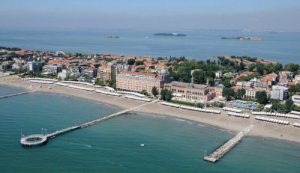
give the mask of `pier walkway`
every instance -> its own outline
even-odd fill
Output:
[[[84,128],[98,123],[126,113],[134,110],[135,109],[136,109],[151,103],[157,102],[159,100],[155,100],[151,102],[150,102],[137,106],[133,108],[127,109],[113,114],[108,116],[104,117],[88,122],[81,125],[69,127],[65,129],[60,130],[49,134],[47,135],[32,135],[24,137],[21,138],[21,145],[26,146],[37,146],[46,143],[48,139],[50,139],[62,134],[78,129]]]
[[[15,94],[8,95],[4,96],[0,96],[0,99],[7,98],[11,97],[16,96],[27,94],[35,91],[26,91],[28,92],[23,92]]]
[[[248,133],[254,128],[254,125],[252,125],[239,132],[238,134],[223,145],[211,154],[212,155],[206,156],[205,155],[204,160],[207,161],[215,163],[216,162],[231,149],[241,141],[245,136]]]

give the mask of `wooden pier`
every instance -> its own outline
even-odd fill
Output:
[[[0,99],[7,98],[11,97],[16,96],[27,94],[32,92],[34,91],[26,91],[28,92],[23,92],[15,94],[8,95],[4,96],[0,96]]]
[[[26,137],[22,137],[21,140],[21,144],[24,146],[38,146],[47,142],[47,140],[57,136],[74,130],[84,128],[98,123],[104,121],[118,116],[126,113],[133,110],[146,105],[157,101],[158,100],[154,100],[154,101],[146,103],[136,107],[121,111],[108,116],[104,117],[88,122],[81,125],[69,127],[65,129],[60,130],[49,134],[47,135],[31,135]],[[30,140],[33,138],[40,138],[44,141],[42,143],[41,140]]]
[[[206,156],[205,155],[204,160],[207,161],[214,163],[216,162],[229,151],[243,139],[247,133],[251,131],[254,127],[254,125],[252,125],[250,126],[238,133],[238,134],[223,145],[211,154],[212,155]]]

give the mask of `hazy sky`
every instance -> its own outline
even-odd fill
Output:
[[[300,29],[300,0],[150,0],[52,0],[0,0],[0,28],[31,29],[47,28],[50,29],[147,29],[162,30],[171,29]]]

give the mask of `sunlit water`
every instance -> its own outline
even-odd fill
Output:
[[[188,34],[186,37],[162,37],[152,35],[158,32],[166,32],[164,31],[147,31],[125,30],[0,30],[0,46],[16,47],[20,47],[24,49],[47,51],[47,50],[54,51],[62,50],[68,53],[76,53],[76,52],[88,54],[105,54],[103,53],[142,56],[166,57],[173,56],[185,56],[188,58],[194,58],[198,60],[205,60],[213,56],[236,55],[241,56],[245,55],[283,63],[299,63],[300,53],[299,45],[300,43],[300,33],[279,33],[275,34],[267,32],[251,32],[229,31],[171,31]],[[244,41],[222,40],[219,38],[226,37],[240,37],[238,36],[260,37],[265,39],[265,41]],[[112,35],[119,35],[120,39],[107,39],[103,37]]]
[[[142,114],[126,114],[92,126],[87,128],[76,130],[49,140],[46,145],[34,148],[25,148],[20,145],[21,130],[25,135],[42,133],[41,128],[46,128],[49,133],[58,130],[74,125],[82,123],[117,112],[120,110],[110,106],[76,98],[52,94],[35,93],[0,100],[0,172],[119,172],[238,172],[300,172],[300,145],[271,140],[262,140],[258,138],[247,137],[216,164],[203,161],[204,152],[206,149],[210,153],[233,136],[234,134],[199,123],[160,115]],[[0,86],[0,95],[17,92],[21,89]]]

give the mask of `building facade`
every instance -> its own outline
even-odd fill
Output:
[[[272,86],[271,97],[271,99],[282,100],[280,101],[285,100],[287,99],[289,95],[288,92],[288,88],[281,86]]]
[[[97,78],[101,81],[102,81],[106,82],[107,80],[116,81],[116,78],[118,70],[117,66],[114,65],[110,63],[105,67],[101,67],[98,69]]]
[[[148,73],[136,72],[123,71],[117,75],[116,80],[116,87],[120,89],[122,89],[134,91],[141,91],[145,90],[149,93],[151,93],[154,86],[160,91],[164,84],[170,82],[170,78],[166,72],[164,72],[161,74],[152,74]]]
[[[216,95],[216,91],[219,93],[223,91],[220,91],[220,88],[215,89],[210,89],[208,86],[204,85],[188,83],[173,81],[174,82],[165,85],[166,90],[167,89],[172,90],[173,94],[174,95],[176,99],[185,101],[198,102],[204,103],[208,101],[213,99]]]
[[[296,93],[296,94],[292,96],[292,99],[295,105],[300,106],[300,93]]]

